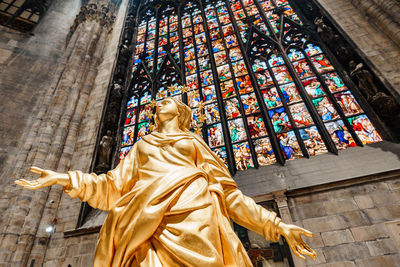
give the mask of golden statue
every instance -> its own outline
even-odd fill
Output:
[[[110,212],[100,232],[93,266],[146,266],[150,267],[165,266],[253,266],[246,251],[231,226],[230,219],[276,243],[281,235],[285,237],[294,254],[303,259],[305,254],[314,259],[318,256],[301,238],[301,234],[311,237],[312,233],[297,226],[283,223],[276,213],[267,210],[256,204],[253,199],[244,196],[237,186],[223,162],[214,154],[199,136],[190,132],[191,112],[190,108],[178,100],[170,97],[158,102],[154,118],[155,130],[136,143],[126,157],[117,167],[106,174],[86,174],[79,171],[70,171],[66,174],[59,173],[34,167],[29,170],[42,176],[38,179],[31,181],[21,179],[14,182],[28,189],[36,189],[57,184],[61,185],[70,197],[86,201],[94,208]]]

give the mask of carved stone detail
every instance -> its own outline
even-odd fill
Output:
[[[112,149],[113,142],[114,140],[112,136],[111,137],[112,134],[110,130],[108,130],[106,135],[102,137],[102,138],[100,142],[99,156],[98,163],[95,169],[96,172],[103,172],[107,171],[110,167],[110,160]]]
[[[349,64],[351,71],[350,76],[358,82],[358,86],[360,90],[364,95],[369,103],[371,105],[378,115],[384,118],[394,118],[399,116],[399,112],[400,108],[397,102],[393,97],[388,95],[378,88],[374,81],[373,76],[367,69],[365,69],[362,63],[356,64],[353,60]]]
[[[115,20],[114,12],[110,11],[110,10],[114,9],[114,5],[110,3],[100,5],[93,3],[87,3],[89,4],[82,5],[80,11],[77,15],[72,26],[71,25],[70,30],[67,36],[67,44],[78,27],[82,22],[89,20],[94,20],[99,22],[101,26],[106,28],[110,31],[112,30],[112,26]]]

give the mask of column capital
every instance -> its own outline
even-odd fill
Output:
[[[119,1],[107,0],[103,0],[97,1],[91,0],[89,1],[82,1],[82,5],[78,14],[77,14],[72,26],[71,25],[70,30],[67,36],[67,44],[78,27],[82,23],[86,21],[97,21],[102,26],[110,31],[112,30],[112,26],[115,20],[115,11],[119,5]]]

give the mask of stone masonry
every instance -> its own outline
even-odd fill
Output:
[[[63,172],[70,168],[88,170],[92,156],[98,128],[111,75],[119,41],[119,37],[123,21],[125,8],[119,15],[119,25],[115,31],[111,32],[114,19],[114,6],[105,1],[94,1],[97,3],[90,2],[80,11],[85,15],[78,23],[69,38],[60,61],[57,66],[51,81],[47,84],[48,88],[37,105],[37,117],[28,128],[29,134],[21,151],[16,157],[16,167],[10,172],[12,177],[33,177],[27,170],[27,166],[34,165]],[[0,236],[0,266],[26,266],[35,260],[35,264],[41,264],[46,254],[49,237],[45,231],[46,226],[55,221],[57,208],[59,204],[62,191],[59,187],[47,188],[35,191],[22,190],[8,183],[7,192],[9,193],[4,213],[2,217]],[[56,226],[63,232],[63,220],[68,220],[73,216],[74,223],[65,224],[68,229],[74,228],[79,210],[79,204],[72,210],[76,213],[67,213]],[[81,151],[85,156],[79,158]],[[67,206],[72,208],[71,201]],[[71,162],[74,158],[76,166]]]
[[[381,29],[390,29],[399,36],[400,26],[395,26],[398,21],[398,12],[394,17],[390,14],[400,7],[399,1],[391,0],[387,1],[373,0],[364,1],[350,0],[316,0],[323,6],[336,22],[355,44],[364,55],[371,61],[373,70],[389,88],[394,97],[400,100],[400,45],[390,38],[394,36],[388,36],[388,32]],[[378,14],[375,13],[380,10],[375,7],[378,5],[386,11]],[[368,13],[374,12],[374,15],[368,15]],[[393,21],[397,18],[397,22]]]
[[[389,180],[379,181],[330,190],[329,188],[321,192],[311,192],[305,195],[287,198],[292,218],[295,224],[303,226],[313,232],[315,236],[307,240],[312,248],[318,253],[318,261],[307,260],[307,265],[324,267],[333,266],[358,266],[362,267],[377,266],[400,266],[400,251],[395,239],[391,234],[385,223],[397,220],[400,224],[400,179],[398,177]]]
[[[34,32],[35,36],[27,36],[1,27],[0,40],[1,80],[0,119],[0,211],[0,266],[28,266],[34,262],[34,266],[88,267],[92,264],[97,238],[97,233],[65,237],[64,233],[75,229],[82,203],[65,195],[59,186],[34,192],[17,188],[12,184],[13,179],[25,177],[29,179],[35,177],[26,170],[33,164],[60,171],[75,169],[89,171],[95,148],[98,130],[118,48],[128,0],[124,0],[114,14],[116,18],[111,32],[100,27],[97,22],[90,20],[80,24],[65,46],[69,30],[82,4],[78,0],[56,1]],[[296,262],[296,266],[395,266],[400,263],[399,245],[388,223],[400,220],[400,176],[396,171],[400,169],[400,145],[387,142],[340,151],[338,155],[329,154],[287,162],[285,166],[275,165],[261,168],[257,171],[239,172],[235,178],[244,193],[257,199],[274,191],[287,191],[287,212],[283,214],[284,219],[305,227],[315,232],[316,236],[308,241],[319,255],[317,262],[308,261],[304,264]],[[393,91],[394,95],[400,93],[400,49],[387,33],[376,27],[377,20],[368,22],[366,9],[354,8],[358,1],[344,0],[318,0],[371,63],[374,70]],[[55,219],[55,233],[47,234],[44,229]],[[355,179],[361,179],[363,183],[353,183],[337,186]],[[387,5],[381,5],[381,12],[391,12]],[[374,175],[383,174],[387,178],[373,179]],[[75,74],[63,76],[66,68]],[[379,3],[379,0],[369,0],[368,3]],[[74,86],[76,79],[80,79],[79,85]],[[68,57],[74,53],[77,57]]]

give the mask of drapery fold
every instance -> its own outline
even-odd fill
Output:
[[[255,203],[253,199],[243,195],[230,175],[225,165],[209,148],[199,136],[190,133],[165,134],[154,132],[136,143],[126,157],[115,169],[100,175],[72,171],[68,173],[71,183],[64,191],[71,196],[79,198],[95,208],[110,211],[100,233],[93,266],[252,266],[244,248],[232,228],[230,218],[239,224],[262,235],[269,240],[277,241],[279,237],[275,229],[280,220],[274,212],[268,211]]]

